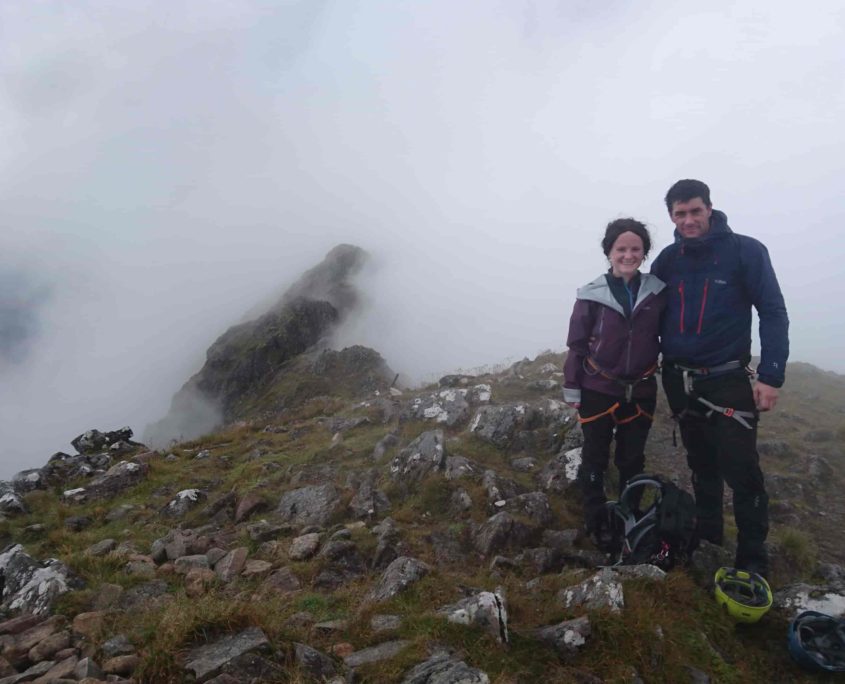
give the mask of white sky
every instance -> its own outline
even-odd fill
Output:
[[[562,347],[575,289],[605,268],[598,243],[605,223],[631,215],[649,223],[658,249],[672,238],[662,196],[677,178],[696,177],[710,183],[715,207],[726,211],[733,228],[767,243],[788,302],[794,359],[845,372],[842,358],[845,242],[842,233],[845,142],[845,4],[838,0],[805,3],[536,0],[387,0],[46,2],[0,2],[0,274],[27,272],[35,285],[53,288],[24,363],[0,360],[0,477],[41,463],[86,428],[142,427],[165,412],[172,394],[201,365],[207,345],[258,301],[290,282],[338,242],[354,242],[374,254],[380,267],[366,279],[372,308],[343,341],[365,343],[381,351],[393,368],[417,378]]]

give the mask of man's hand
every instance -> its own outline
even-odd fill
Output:
[[[779,395],[779,389],[765,384],[758,381],[753,385],[753,394],[756,406],[760,412],[768,411],[774,408],[777,402]]]

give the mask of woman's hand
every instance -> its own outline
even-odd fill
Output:
[[[580,402],[566,402],[568,406],[569,406],[574,409],[579,410],[581,405]]]

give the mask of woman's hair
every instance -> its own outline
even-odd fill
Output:
[[[649,232],[644,224],[632,218],[623,218],[612,221],[607,225],[604,237],[601,243],[605,256],[609,256],[611,250],[614,244],[620,235],[626,232],[631,232],[640,237],[643,243],[643,255],[647,256],[651,247],[651,241]]]

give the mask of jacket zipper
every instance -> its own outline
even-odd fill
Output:
[[[703,319],[707,298],[709,282],[709,278],[705,280],[703,291],[702,300],[699,317],[697,329],[697,334],[700,334],[702,329]]]
[[[683,280],[679,283],[678,290],[680,297],[680,333],[684,333],[685,302],[684,297],[684,284]]]

